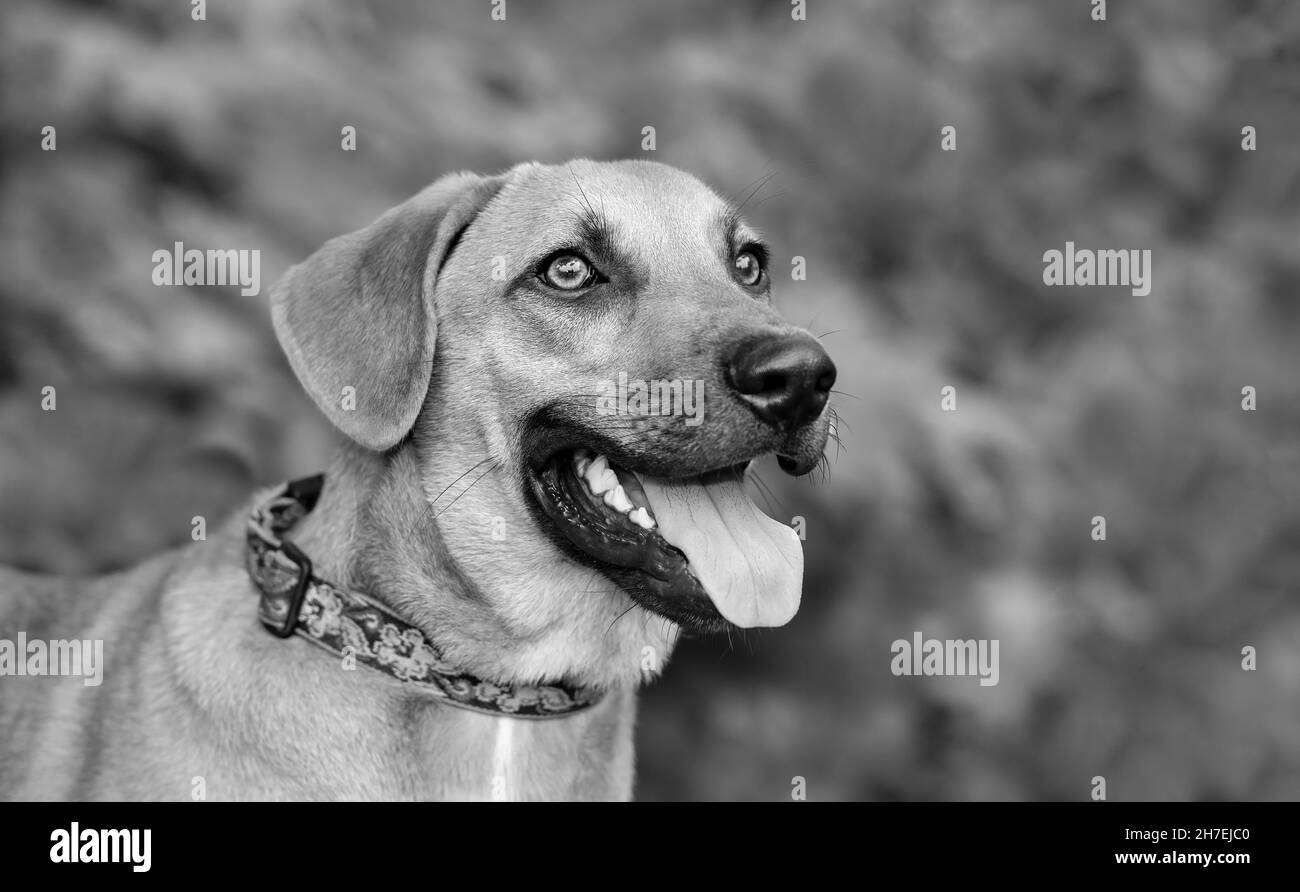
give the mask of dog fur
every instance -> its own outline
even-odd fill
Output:
[[[739,333],[792,331],[764,298],[738,289],[720,255],[724,227],[739,225],[726,203],[695,178],[657,163],[577,161],[558,166],[525,164],[493,177],[446,176],[361,231],[335,239],[284,275],[271,294],[272,320],[284,351],[307,392],[343,435],[319,505],[292,533],[322,578],[375,594],[429,635],[451,662],[481,677],[522,683],[567,677],[608,691],[600,705],[574,716],[544,721],[506,719],[448,707],[366,668],[350,671],[303,640],[271,637],[256,619],[257,597],[244,565],[246,506],[204,541],[169,552],[124,572],[90,580],[52,579],[0,569],[0,637],[103,639],[103,684],[90,688],[76,678],[0,677],[0,799],[186,800],[201,783],[208,799],[630,799],[636,688],[647,678],[646,653],[660,669],[673,649],[678,627],[638,606],[604,575],[561,554],[523,501],[520,423],[541,405],[584,395],[613,368],[650,370],[646,377],[715,373],[712,353]],[[579,234],[594,215],[620,247],[636,297],[599,308],[532,298],[520,281],[530,260]],[[645,455],[680,472],[750,457],[766,433],[739,410],[686,441],[680,427],[646,430]],[[800,436],[801,449],[821,451],[824,418]],[[505,524],[505,537],[487,535],[494,518]],[[347,387],[355,388],[354,410],[341,401]]]

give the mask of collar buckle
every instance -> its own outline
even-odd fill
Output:
[[[300,611],[308,588],[312,580],[313,567],[310,558],[289,540],[281,540],[280,552],[298,568],[299,574],[290,598],[286,615],[279,624],[268,622],[263,616],[263,622],[276,637],[283,639],[291,637],[295,632]]]

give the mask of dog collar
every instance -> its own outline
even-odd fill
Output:
[[[522,686],[493,683],[459,671],[446,662],[438,649],[420,630],[369,596],[335,586],[315,576],[307,556],[282,536],[315,507],[323,485],[323,474],[292,481],[281,491],[254,507],[247,525],[247,566],[253,582],[260,592],[259,620],[277,637],[288,638],[296,634],[340,657],[353,656],[355,660],[418,688],[451,705],[484,713],[521,718],[547,718],[565,716],[588,708],[602,699],[599,690],[563,684]]]

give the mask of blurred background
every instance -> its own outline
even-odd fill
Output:
[[[259,486],[321,468],[330,433],[292,377],[271,332],[264,298],[276,276],[331,236],[358,228],[447,171],[492,171],[529,159],[649,157],[685,168],[738,200],[775,244],[776,300],[791,320],[813,327],[839,365],[840,436],[827,479],[793,480],[769,469],[775,516],[807,518],[805,605],[790,627],[745,638],[688,640],[641,703],[638,798],[787,800],[794,777],[806,779],[808,799],[1086,799],[1100,774],[1110,799],[1300,799],[1300,5],[1279,0],[1111,1],[1106,22],[1092,22],[1089,0],[810,1],[806,22],[792,22],[788,2],[508,2],[506,22],[492,22],[490,1],[222,0],[194,23],[187,2],[4,2],[0,21],[0,561],[49,572],[102,572],[188,540],[192,515],[224,516]],[[189,247],[261,248],[263,290],[153,287],[151,253],[180,239]],[[890,643],[920,630],[928,637],[999,639],[1001,682],[892,676]],[[1043,253],[1072,239],[1081,247],[1150,249],[1153,289],[1043,287]],[[40,412],[40,389],[56,386],[59,412]],[[358,152],[340,151],[340,129],[358,128]],[[807,258],[807,281],[789,280],[791,256]],[[940,388],[957,388],[957,411],[940,411]],[[57,152],[40,151],[43,126],[57,127]],[[956,127],[957,151],[939,151],[943,126]],[[1107,517],[1107,541],[1091,540],[1092,516]],[[1258,670],[1242,671],[1242,647],[1258,648]],[[641,151],[644,125],[657,128],[657,151]],[[1242,411],[1242,387],[1257,388],[1258,410]],[[1244,125],[1257,128],[1258,150],[1241,150]]]

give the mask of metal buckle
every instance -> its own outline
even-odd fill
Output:
[[[290,600],[288,613],[280,625],[264,622],[267,627],[276,637],[284,639],[290,637],[294,634],[298,620],[298,616],[308,587],[311,581],[313,570],[311,560],[290,541],[284,540],[281,544],[281,553],[298,567],[299,575]]]

